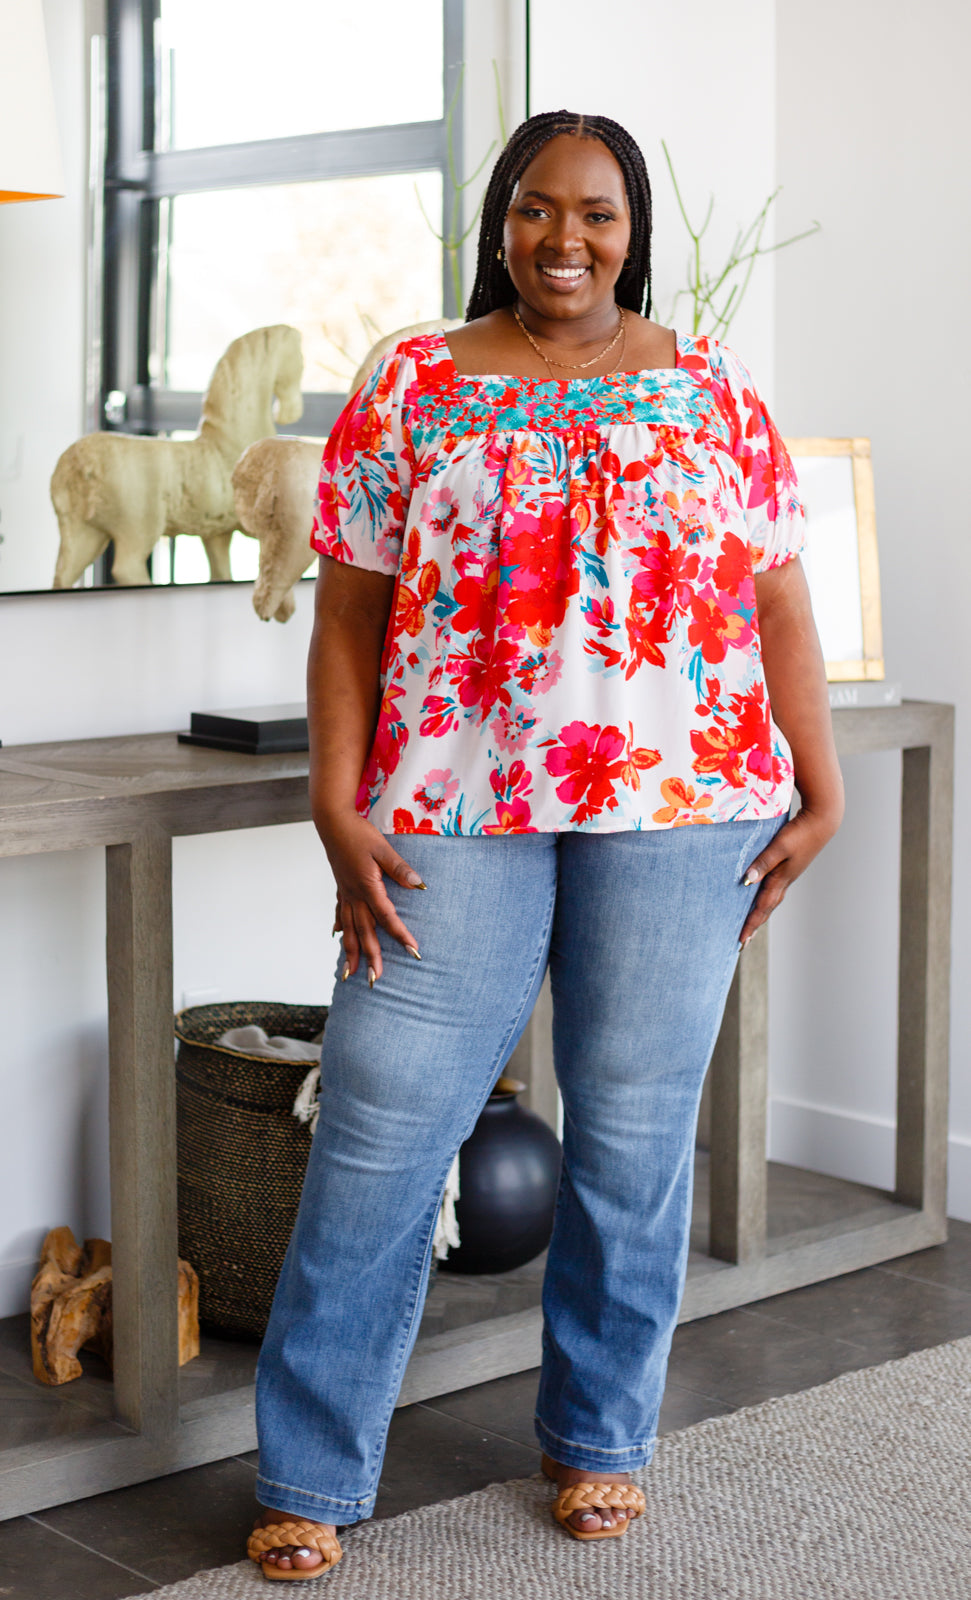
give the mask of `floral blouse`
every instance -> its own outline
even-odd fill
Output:
[[[743,364],[714,339],[678,335],[676,367],[568,381],[458,374],[442,334],[407,339],[386,356],[340,415],[325,451],[311,544],[324,555],[395,576],[395,598],[383,656],[381,712],[356,803],[383,833],[477,834],[572,830],[613,831],[772,817],[788,810],[793,786],[790,750],[771,718],[763,672],[753,576],[788,561],[803,547],[803,518],[791,462]]]

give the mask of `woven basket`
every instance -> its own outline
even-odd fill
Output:
[[[310,1131],[292,1115],[294,1099],[313,1064],[272,1060],[221,1047],[215,1041],[228,1029],[257,1024],[268,1033],[310,1041],[325,1027],[326,1007],[247,1002],[189,1008],[176,1015],[179,1254],[195,1266],[200,1279],[200,1322],[233,1335],[263,1336],[276,1283],[293,1227],[311,1143]]]

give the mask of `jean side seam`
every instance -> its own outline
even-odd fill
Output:
[[[419,1312],[420,1293],[434,1237],[434,1227],[451,1164],[450,1160],[422,1226],[423,1245],[416,1281],[411,1294],[411,1301],[405,1325],[396,1352],[389,1384],[389,1401],[380,1423],[381,1436],[386,1437],[402,1382],[406,1356]],[[384,1452],[373,1477],[369,1492],[370,1498],[375,1497],[379,1481]]]
[[[545,920],[545,927],[540,939],[537,955],[534,959],[520,1007],[497,1050],[490,1070],[489,1093],[493,1085],[496,1068],[508,1059],[510,1040],[522,1032],[526,1007],[534,986],[536,975],[543,957],[544,950],[548,953],[556,900],[556,878],[554,873]],[[461,1142],[469,1137],[482,1111],[484,1100],[473,1115]]]
[[[436,1198],[431,1207],[425,1232],[425,1242],[420,1269],[404,1334],[397,1351],[389,1389],[391,1400],[381,1426],[386,1433],[402,1379],[402,1369],[414,1328],[419,1306],[420,1290],[426,1264],[432,1246],[434,1226],[453,1157],[450,1161],[436,1193]],[[519,1009],[494,1057],[489,1077],[489,1091],[493,1084],[496,1065],[506,1059],[509,1040],[520,1026],[542,956],[543,950],[547,948],[555,903],[556,887],[555,876],[550,893],[544,929]],[[460,1146],[469,1135],[482,1110],[483,1101],[476,1109],[464,1135],[459,1142]],[[375,1483],[375,1488],[380,1475],[380,1468]]]

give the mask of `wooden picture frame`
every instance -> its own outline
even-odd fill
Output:
[[[807,520],[807,547],[804,559],[829,682],[881,680],[885,677],[874,490],[869,438],[794,438],[785,441],[795,467]]]

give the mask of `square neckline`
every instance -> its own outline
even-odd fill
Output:
[[[461,382],[497,382],[509,386],[517,383],[538,386],[570,387],[579,384],[596,384],[609,383],[620,379],[655,380],[659,377],[683,376],[692,374],[683,364],[683,355],[688,353],[684,345],[685,340],[692,337],[675,330],[676,346],[676,362],[674,367],[647,368],[608,373],[599,377],[581,378],[548,379],[534,378],[527,375],[496,373],[464,373],[459,370],[449,347],[444,330],[438,330],[435,335],[441,346],[457,380]]]

